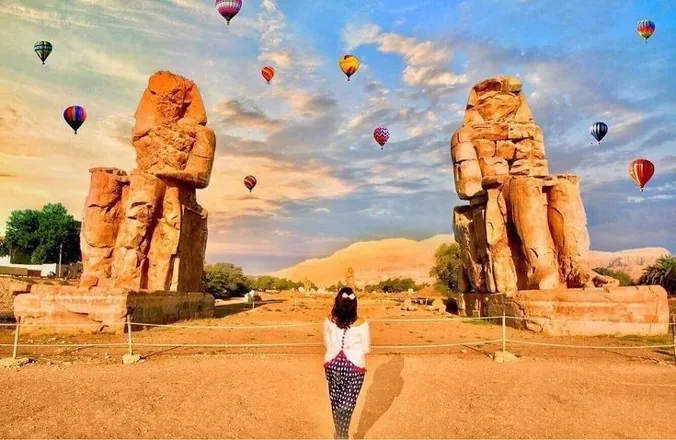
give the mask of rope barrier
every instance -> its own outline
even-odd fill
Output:
[[[160,324],[151,324],[131,322],[131,325],[152,327],[169,328],[194,329],[215,329],[222,330],[229,329],[233,330],[244,329],[262,329],[285,328],[295,328],[302,327],[319,326],[320,323],[287,324],[275,325],[229,326],[192,326],[182,325]]]
[[[318,347],[325,345],[322,343],[271,343],[249,344],[196,344],[164,343],[134,343],[134,347],[181,347],[204,348],[215,348],[219,347],[224,348],[228,347],[233,348],[274,347]],[[394,345],[375,345],[371,348],[378,349],[420,348],[435,348],[459,346],[486,345],[501,342],[501,340],[488,340],[486,341],[471,341],[459,343],[407,345],[408,344]],[[94,343],[89,344],[19,344],[18,347],[124,347],[128,344],[122,343],[100,344]],[[13,346],[13,344],[0,344],[0,346]]]
[[[321,323],[317,322],[294,324],[254,325],[214,326],[183,325],[169,324],[156,324],[136,322],[131,322],[132,325],[150,327],[169,328],[192,329],[228,329],[232,330],[243,329],[261,329],[292,328],[307,327],[321,325]],[[484,320],[501,319],[503,316],[492,316],[490,317],[458,317],[436,318],[387,319],[368,319],[369,322],[454,322],[458,321],[462,322],[476,320]],[[50,322],[38,322],[34,323],[21,323],[22,327],[107,327],[112,324],[100,323],[72,323]],[[16,327],[17,323],[2,323],[0,326],[11,327]],[[125,323],[116,323],[113,325],[122,325]]]
[[[90,343],[88,344],[17,344],[16,347],[78,347],[124,347],[128,345],[124,343]],[[0,346],[15,346],[14,344],[10,344],[2,343]]]
[[[271,343],[249,344],[191,344],[169,343],[134,343],[133,346],[156,347],[236,347],[240,348],[253,347],[308,347],[323,346],[323,343]],[[565,348],[590,349],[641,349],[670,348],[674,346],[670,344],[664,344],[636,346],[601,346],[545,343],[541,343],[521,340],[507,339],[507,342],[515,344]],[[379,349],[420,348],[437,348],[459,346],[486,345],[502,342],[502,338],[493,340],[474,341],[439,344],[427,344],[409,345],[405,344],[397,345],[373,345],[372,348]],[[90,343],[88,344],[18,344],[19,347],[126,347],[127,343]],[[6,347],[15,345],[13,344],[1,343],[0,346]]]
[[[372,348],[385,349],[413,348],[440,348],[444,347],[465,346],[481,345],[494,344],[502,342],[502,338],[497,340],[477,341],[473,341],[458,343],[436,344],[405,345],[378,345],[372,346]]]
[[[525,345],[544,346],[553,347],[568,348],[591,349],[645,349],[658,348],[673,347],[673,344],[663,345],[655,345],[633,346],[604,346],[582,345],[565,344],[547,343],[543,343],[528,341],[507,339],[507,342],[517,344]]]

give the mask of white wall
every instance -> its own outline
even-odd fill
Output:
[[[10,264],[10,256],[0,257],[0,266],[9,267],[24,268],[32,270],[41,270],[41,276],[46,277],[52,272],[56,274],[58,264],[56,263],[51,264],[35,265]]]

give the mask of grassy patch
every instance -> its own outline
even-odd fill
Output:
[[[651,336],[631,335],[628,335],[620,337],[621,340],[629,342],[633,342],[644,345],[669,345],[673,344],[673,339],[671,335],[659,335]]]
[[[490,320],[482,319],[474,319],[470,320],[462,321],[473,325],[484,326],[498,326],[502,325]]]

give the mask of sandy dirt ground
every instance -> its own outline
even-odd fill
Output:
[[[135,351],[146,357],[140,365],[120,365],[126,347],[21,347],[20,355],[33,357],[37,361],[18,370],[0,369],[0,437],[5,438],[331,438],[333,430],[327,389],[322,368],[323,347],[272,347],[252,348],[180,347],[176,344],[321,343],[321,320],[327,313],[330,300],[306,299],[292,300],[284,296],[267,296],[265,304],[253,308],[232,301],[219,306],[215,318],[182,324],[189,326],[223,326],[313,323],[310,327],[279,329],[148,329],[133,332]],[[433,319],[448,316],[423,309],[404,313],[394,301],[361,300],[360,311],[371,323],[374,350],[368,359],[368,371],[350,431],[357,438],[518,438],[676,438],[676,369],[671,348],[635,350],[539,347],[508,342],[507,350],[520,356],[516,363],[498,364],[487,356],[501,348],[501,342],[483,346],[401,347],[501,339],[501,326],[453,321],[415,322],[382,322],[386,319]],[[551,338],[508,328],[507,339],[561,344],[618,346],[668,344],[672,337],[642,338]],[[126,343],[127,335],[76,335],[28,334],[21,337],[22,344]],[[7,329],[0,331],[0,343],[10,343],[13,334]],[[10,355],[11,347],[2,346],[0,356]],[[169,344],[164,347],[143,346],[156,343]]]

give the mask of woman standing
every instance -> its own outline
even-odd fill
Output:
[[[370,335],[368,323],[357,315],[357,299],[352,289],[348,287],[343,287],[339,291],[335,299],[331,314],[324,322],[323,334],[326,350],[324,367],[328,384],[330,400],[335,428],[334,438],[348,439],[348,430],[357,399],[363,384],[366,371],[365,364],[365,354],[370,353]]]

